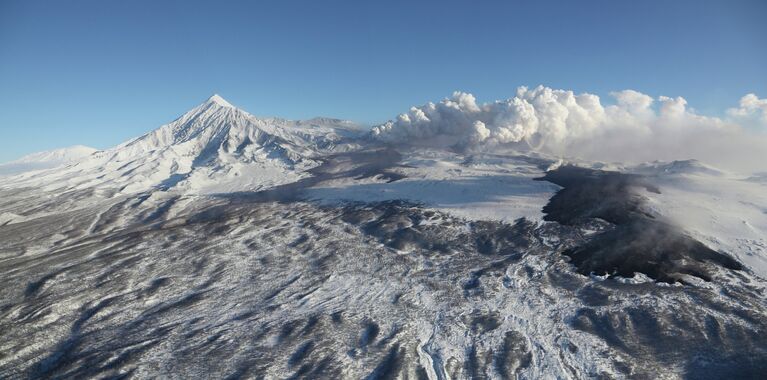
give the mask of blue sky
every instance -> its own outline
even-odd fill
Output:
[[[684,96],[700,113],[719,115],[749,91],[767,97],[767,2],[763,1],[336,1],[25,1],[0,0],[0,162],[35,151],[77,144],[107,148],[170,121],[215,92],[254,115],[306,118],[320,115],[338,117],[373,124],[390,119],[414,105],[440,100],[456,90],[473,92],[481,102],[511,97],[519,85],[538,85],[594,93],[606,99],[611,90],[633,89],[652,95]]]

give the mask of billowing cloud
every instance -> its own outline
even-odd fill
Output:
[[[767,125],[767,99],[761,99],[753,93],[749,93],[741,98],[738,107],[729,109],[728,114],[732,117],[737,118],[756,119],[763,125]]]
[[[656,98],[633,90],[614,92],[610,94],[615,101],[605,106],[597,95],[586,93],[582,94],[540,86],[535,88],[520,87],[513,98],[479,105],[472,94],[457,92],[440,102],[412,108],[394,120],[373,128],[371,136],[382,141],[419,146],[451,147],[461,149],[488,149],[495,146],[507,146],[553,154],[601,160],[638,161],[697,158],[704,160],[724,154],[743,156],[745,148],[753,152],[767,148],[767,141],[763,135],[753,135],[741,128],[736,119],[757,116],[767,125],[767,101],[750,94],[741,99],[739,107],[728,111],[729,119],[700,115],[688,107],[687,102],[683,97],[660,96]]]
[[[530,90],[521,86],[515,98],[479,105],[473,95],[461,92],[455,92],[452,97],[437,103],[429,103],[420,107],[412,107],[408,113],[400,115],[395,121],[391,121],[373,129],[373,135],[377,138],[386,141],[405,141],[417,144],[438,144],[471,145],[479,143],[509,143],[526,141],[538,134],[551,143],[565,142],[571,135],[584,133],[600,124],[605,116],[605,111],[596,95],[587,94],[575,95],[572,91],[554,90],[543,86]]]

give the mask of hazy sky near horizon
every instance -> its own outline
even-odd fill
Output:
[[[698,113],[720,116],[748,92],[767,98],[767,1],[690,1],[292,1],[30,1],[0,0],[0,163],[27,153],[78,144],[107,148],[169,122],[215,93],[255,115],[297,119],[322,115],[349,119],[372,125],[386,121],[416,105],[445,98],[457,90],[472,92],[481,102],[513,97],[518,86],[546,86],[596,94],[609,103],[609,92],[630,89],[654,96],[683,96]]]

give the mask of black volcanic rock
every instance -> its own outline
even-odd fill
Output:
[[[596,218],[612,223],[616,228],[600,233],[586,243],[564,251],[580,273],[587,275],[592,274],[631,277],[636,273],[642,273],[658,281],[670,283],[684,282],[684,274],[711,281],[716,266],[734,270],[741,270],[743,265],[727,255],[715,251],[688,236],[679,228],[667,221],[660,220],[642,209],[646,199],[640,194],[641,190],[660,192],[657,188],[647,183],[642,176],[568,166],[564,166],[546,173],[541,179],[563,186],[543,209],[546,214],[544,219],[567,225],[579,225]]]

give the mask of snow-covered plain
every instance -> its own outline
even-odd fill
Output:
[[[430,150],[407,151],[397,171],[403,178],[393,182],[383,179],[374,178],[364,179],[344,178],[323,182],[306,191],[311,199],[345,201],[372,202],[402,199],[422,204],[426,207],[474,220],[497,220],[509,222],[522,218],[541,220],[543,207],[559,187],[553,184],[534,180],[542,175],[551,161],[525,156],[477,154],[459,154]]]
[[[735,175],[691,161],[629,165],[577,161],[586,170],[558,185],[539,178],[567,167],[562,159],[532,152],[429,149],[380,143],[351,122],[325,118],[300,121],[254,117],[215,95],[173,122],[113,148],[91,153],[56,168],[3,177],[0,188],[0,378],[414,378],[445,379],[470,378],[653,378],[758,378],[767,371],[767,330],[766,271],[767,191],[758,174]],[[625,248],[634,277],[584,271],[571,258],[588,252],[593,242]],[[644,262],[637,232],[621,225],[639,218],[639,226],[665,227],[651,262]],[[658,268],[673,272],[672,280],[655,276]],[[594,169],[610,167],[622,172],[608,173]],[[584,200],[563,205],[561,199]]]

